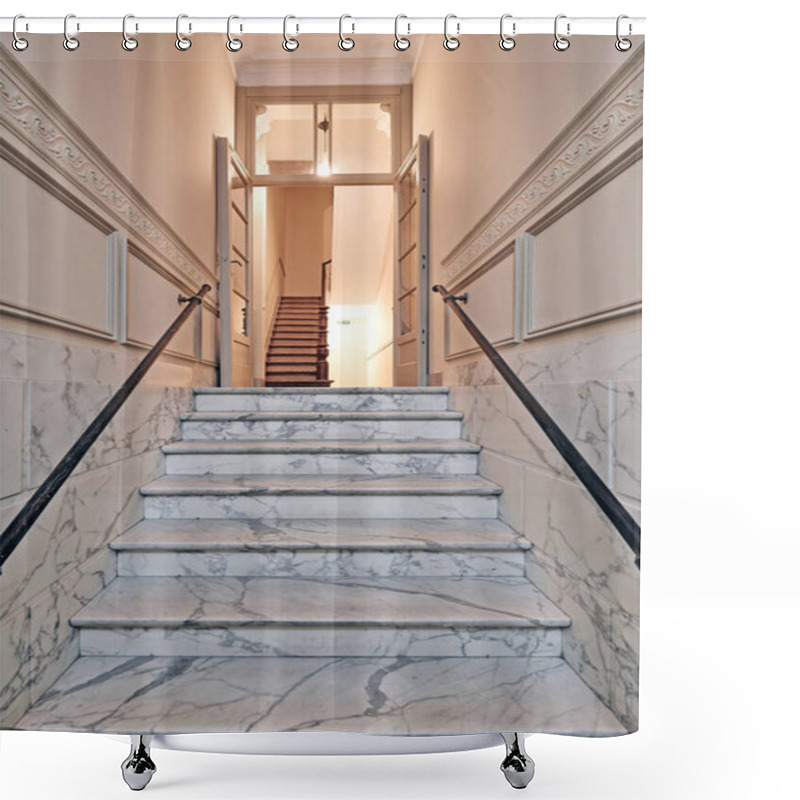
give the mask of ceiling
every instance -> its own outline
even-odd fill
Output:
[[[393,46],[393,39],[384,35],[357,35],[353,37],[356,44],[352,50],[343,53],[338,46],[338,35],[299,35],[300,47],[293,52],[285,52],[282,46],[282,35],[264,35],[248,39],[247,46],[232,59],[236,72],[238,84],[244,86],[338,86],[361,85],[398,85],[410,83],[415,62],[423,48],[413,46],[405,51],[397,51]]]

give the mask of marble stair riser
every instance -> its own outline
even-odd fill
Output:
[[[354,550],[320,550],[244,552],[183,552],[154,550],[143,552],[120,551],[117,555],[117,567],[119,576],[197,576],[369,578],[398,576],[455,577],[524,576],[524,551],[440,552],[430,550],[378,551]]]
[[[235,412],[282,411],[447,411],[449,395],[445,392],[431,393],[338,393],[332,391],[324,394],[316,392],[302,393],[265,393],[195,394],[195,409],[200,412],[207,411]]]
[[[461,419],[355,419],[335,420],[313,419],[273,419],[183,420],[182,425],[182,436],[184,440],[217,440],[236,441],[260,439],[319,440],[352,440],[356,441],[387,440],[411,441],[420,439],[439,440],[451,440],[461,438]]]
[[[369,657],[380,656],[403,657],[518,657],[522,656],[559,657],[562,652],[562,632],[559,628],[525,627],[521,628],[419,627],[388,628],[384,627],[303,627],[278,627],[172,628],[154,627],[82,628],[80,632],[80,653],[85,656],[137,656],[326,657]]]
[[[392,453],[373,452],[361,454],[316,453],[248,453],[236,454],[226,453],[166,454],[166,471],[167,475],[313,474],[366,475],[416,474],[423,475],[465,475],[477,473],[477,454],[462,453]]]
[[[383,519],[418,518],[493,518],[497,516],[497,496],[456,494],[450,495],[416,494],[370,495],[298,494],[163,495],[145,496],[145,519],[223,519],[236,518],[240,519],[285,518],[290,519],[313,518],[345,518],[358,517]]]

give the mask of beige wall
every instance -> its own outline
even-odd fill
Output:
[[[290,296],[318,296],[320,292],[321,264],[332,256],[332,217],[333,191],[331,187],[289,188],[284,189],[285,217],[285,254],[286,278],[285,293]]]
[[[469,45],[451,53],[444,50],[440,40],[428,37],[413,76],[413,134],[430,136],[430,261],[434,271],[450,251],[461,241],[608,78],[625,59],[603,37],[587,37],[564,53],[554,51],[551,36],[521,37],[512,52],[501,52],[495,37],[477,36],[469,38]],[[431,301],[431,373],[442,371],[442,304],[438,297]]]
[[[87,38],[78,54],[65,52],[58,37],[44,37],[21,58],[28,70],[19,70],[15,55],[4,51],[2,113],[4,149],[0,162],[2,218],[0,236],[0,399],[2,403],[0,525],[4,528],[179,312],[178,295],[195,291],[203,281],[214,284],[215,238],[214,137],[232,134],[234,83],[222,41],[197,39],[190,53],[178,54],[169,36],[127,54],[119,45],[119,35]],[[67,620],[115,576],[115,561],[107,543],[143,517],[139,488],[163,472],[161,445],[178,437],[179,414],[192,406],[191,386],[215,385],[218,350],[216,309],[213,296],[187,322],[4,566],[0,588],[0,727],[12,726],[77,656],[77,639]],[[171,51],[186,60],[147,61],[147,53]]]
[[[620,54],[602,38],[586,37],[562,54],[553,50],[551,37],[524,37],[510,54],[499,51],[495,37],[470,37],[469,46],[447,54],[439,41],[427,41],[413,77],[414,133],[430,136],[430,245],[432,280],[472,296],[465,307],[586,458],[636,517],[639,513],[641,318],[641,133],[634,72],[641,53]],[[452,389],[452,406],[464,412],[466,437],[483,445],[480,472],[503,486],[501,517],[535,544],[528,566],[528,576],[574,620],[565,638],[565,658],[632,731],[638,723],[638,572],[629,551],[525,410],[463,331],[457,319],[447,319],[439,296],[431,296],[430,371]],[[635,132],[627,139],[626,124]]]
[[[215,259],[215,208],[207,202],[214,185],[214,136],[234,137],[235,82],[223,42],[225,37],[205,36],[195,39],[189,51],[178,53],[171,35],[148,35],[147,44],[130,53],[122,50],[117,34],[93,34],[76,55],[65,51],[58,36],[43,37],[18,57],[45,91],[53,96],[75,123],[95,142],[194,252],[213,272]]]

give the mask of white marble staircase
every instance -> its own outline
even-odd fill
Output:
[[[447,389],[267,389],[195,391],[195,411],[182,417],[183,440],[165,447],[166,475],[143,487],[146,518],[113,542],[119,575],[69,622],[78,629],[80,657],[28,713],[21,727],[149,733],[220,731],[332,730],[390,734],[464,733],[515,730],[614,736],[626,731],[562,659],[562,633],[571,621],[525,578],[524,558],[531,545],[497,518],[498,487],[477,474],[479,448],[461,439],[461,415],[447,409]]]

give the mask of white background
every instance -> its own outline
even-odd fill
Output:
[[[20,7],[3,11],[30,15],[178,15],[332,15],[521,15],[647,16],[644,219],[645,353],[641,731],[614,741],[536,736],[528,742],[539,769],[527,795],[541,800],[798,798],[797,752],[800,708],[796,657],[800,603],[797,574],[800,551],[797,391],[800,303],[797,240],[797,68],[790,31],[798,31],[798,7],[721,3],[577,2],[562,5],[421,0],[327,3],[293,0],[288,4],[195,0],[191,3],[92,1],[70,4],[45,0],[18,0]],[[512,796],[498,769],[500,749],[465,754],[350,758],[227,756],[155,752],[159,771],[146,793],[154,799],[347,798],[484,800]],[[88,800],[130,796],[118,773],[127,746],[100,736],[4,732],[0,736],[0,784],[4,798]]]

